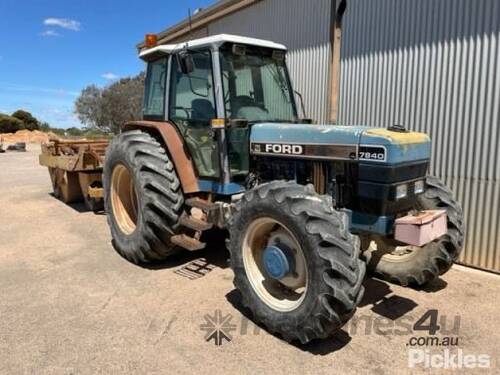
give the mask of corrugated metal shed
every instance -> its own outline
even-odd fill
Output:
[[[464,208],[467,227],[466,245],[461,260],[464,264],[500,271],[500,179],[500,0],[352,0],[345,18],[344,29],[340,115],[341,123],[385,126],[396,123],[430,134],[433,141],[432,173],[441,177],[453,190]]]
[[[461,260],[465,264],[491,270],[500,271],[500,191],[500,128],[500,0],[349,0],[348,10],[344,18],[341,79],[340,124],[362,124],[383,127],[396,123],[403,124],[411,129],[429,133],[433,140],[433,158],[431,172],[441,177],[453,190],[464,207],[467,229],[466,245]],[[200,36],[222,33],[231,33],[273,40],[289,46],[288,63],[295,88],[303,94],[308,115],[319,122],[327,122],[329,112],[331,52],[330,37],[332,0],[271,0],[253,1],[245,0],[250,5],[209,23],[195,33]],[[227,4],[238,2],[225,0]]]

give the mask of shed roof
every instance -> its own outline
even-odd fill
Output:
[[[157,34],[159,44],[166,44],[186,35],[192,30],[194,31],[216,20],[262,0],[221,0],[191,16],[191,23],[188,17],[176,24],[162,31]],[[143,41],[137,44],[137,47],[140,51],[146,47]]]

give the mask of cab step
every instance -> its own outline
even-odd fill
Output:
[[[172,243],[189,251],[193,251],[200,250],[204,248],[205,248],[206,244],[194,238],[190,237],[185,234],[179,234],[181,235],[176,235],[172,237],[170,239]]]
[[[202,199],[198,197],[193,197],[195,198],[190,198],[185,201],[185,204],[188,206],[198,208],[202,210],[207,211],[213,210],[218,208],[218,205],[211,202],[207,200]]]
[[[190,215],[183,215],[180,220],[180,224],[188,228],[193,229],[193,230],[202,232],[211,229],[214,225],[210,223],[200,219],[194,217]]]

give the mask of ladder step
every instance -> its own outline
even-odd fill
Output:
[[[194,238],[188,236],[184,234],[179,234],[181,235],[176,235],[172,237],[170,239],[172,243],[183,248],[188,250],[191,251],[201,250],[201,249],[205,248],[206,244]]]
[[[196,197],[194,198],[186,199],[185,204],[189,206],[197,208],[207,211],[218,208],[217,207],[217,205],[209,201]]]
[[[213,225],[212,224],[200,219],[194,217],[189,215],[183,215],[180,220],[180,224],[184,226],[192,229],[198,231],[203,231],[211,229]]]

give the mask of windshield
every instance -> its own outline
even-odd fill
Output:
[[[271,50],[252,47],[245,47],[245,53],[235,55],[231,44],[221,50],[221,58],[222,78],[224,89],[224,99],[226,116],[231,119],[245,119],[252,123],[269,121],[276,122],[291,122],[296,121],[296,111],[284,57],[283,52],[275,53]]]

